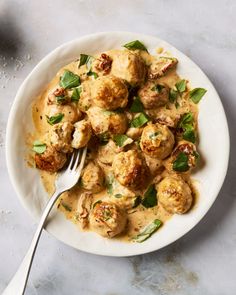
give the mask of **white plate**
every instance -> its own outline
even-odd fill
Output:
[[[65,219],[63,214],[55,210],[47,228],[50,233],[63,242],[80,250],[101,255],[118,256],[127,256],[145,253],[157,250],[173,242],[181,237],[194,227],[205,215],[215,200],[224,180],[227,170],[229,154],[229,135],[226,117],[219,97],[214,87],[206,76],[195,63],[171,45],[155,37],[125,32],[106,32],[83,37],[65,44],[56,49],[42,60],[33,70],[20,87],[13,104],[8,121],[6,147],[7,165],[11,180],[23,205],[33,218],[38,219],[48,198],[43,187],[37,170],[29,168],[24,160],[27,149],[25,143],[25,134],[33,129],[31,106],[35,96],[41,92],[61,67],[78,58],[81,53],[92,54],[115,48],[120,48],[123,44],[136,39],[141,40],[147,47],[150,52],[154,54],[157,47],[162,47],[170,51],[179,61],[178,72],[181,77],[190,80],[192,87],[202,87],[208,90],[200,103],[199,123],[200,143],[199,149],[206,162],[204,167],[193,176],[197,181],[200,196],[196,208],[187,214],[173,217],[155,234],[149,239],[142,243],[126,243],[115,240],[110,240],[103,238],[92,232],[80,232],[75,225]]]

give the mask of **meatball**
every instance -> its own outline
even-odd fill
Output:
[[[95,105],[104,109],[110,110],[114,110],[118,108],[123,108],[127,105],[128,99],[128,91],[127,87],[123,81],[122,79],[112,76],[101,76],[94,81],[92,85],[91,92],[91,96],[93,101]]]
[[[113,203],[109,202],[97,202],[94,207],[90,215],[90,225],[93,231],[94,231],[101,235],[101,236],[111,238],[121,233],[124,229],[126,225],[127,221],[127,217],[124,211],[119,208],[118,206]]]
[[[81,91],[79,100],[78,105],[79,110],[83,112],[85,112],[90,108],[92,104],[91,91],[91,81],[85,81],[80,85]]]
[[[161,159],[163,159],[167,157],[171,152],[173,148],[175,140],[174,141],[174,136],[167,126],[156,123],[157,124],[151,124],[147,125],[144,129],[141,137],[140,146],[143,152],[147,155]]]
[[[160,57],[153,61],[149,69],[148,77],[151,79],[156,79],[160,77],[165,75],[166,72],[170,69],[175,67],[178,62],[179,61],[175,58],[165,57]]]
[[[62,114],[64,115],[62,119],[62,122],[68,122],[72,123],[72,124],[76,122],[80,119],[81,115],[80,111],[78,109],[75,105],[71,104],[63,105],[57,105],[53,104],[55,105],[47,105],[45,108],[45,114],[49,117],[55,116],[61,113]]]
[[[101,168],[92,161],[90,161],[84,169],[83,168],[81,179],[82,187],[87,190],[93,193],[96,193],[102,191],[104,187],[104,174]]]
[[[72,133],[74,129],[73,125],[72,124],[68,122],[63,122],[65,123],[61,123],[55,124],[49,132],[49,137],[51,145],[59,152],[68,153],[73,151],[73,149],[71,145],[72,137]]]
[[[134,140],[138,139],[141,135],[143,130],[143,128],[142,127],[138,128],[137,126],[137,128],[133,127],[131,127],[127,130],[126,135]]]
[[[140,88],[138,94],[142,103],[146,109],[150,109],[162,106],[166,104],[169,100],[169,87],[165,84],[164,83],[160,84],[154,84],[153,82],[149,81],[144,85],[144,86]]]
[[[121,150],[121,148],[116,145],[114,141],[110,139],[106,145],[100,145],[98,149],[98,159],[101,163],[106,164],[112,164],[114,158],[116,154],[118,154]]]
[[[72,147],[78,149],[83,147],[86,146],[91,137],[92,134],[91,125],[87,120],[81,120],[83,121],[79,121],[74,124],[75,130],[73,134]]]
[[[168,176],[163,179],[157,186],[158,196],[159,202],[164,208],[166,210],[171,213],[183,214],[189,210],[192,204],[193,199],[191,190],[188,184],[180,177],[172,176]]]
[[[145,161],[143,159],[139,153],[135,150],[128,150],[130,151],[120,153],[115,156],[113,162],[112,167],[114,174],[115,178],[123,185],[129,187],[137,188],[141,187],[144,183],[146,179],[147,175],[147,169]]]
[[[96,135],[107,133],[108,135],[117,134],[124,134],[126,131],[128,127],[128,123],[126,115],[123,113],[118,113],[114,112],[106,111],[98,107],[91,107],[88,111],[87,113],[93,130]]]
[[[63,167],[67,161],[67,158],[65,154],[57,151],[57,150],[50,146],[47,146],[46,150],[44,153],[40,154],[35,154],[35,159],[36,167],[39,169],[44,170],[50,172],[55,172],[63,168]]]
[[[162,172],[163,168],[162,160],[158,159],[159,158],[154,158],[147,155],[144,155],[147,166],[148,167],[151,174],[152,175],[154,176],[157,175],[157,174]]]
[[[111,72],[114,76],[118,77],[127,81],[130,85],[135,86],[142,84],[144,82],[146,75],[146,66],[143,60],[140,56],[133,52],[126,50],[122,51],[119,51],[114,55],[113,60]]]
[[[178,143],[178,144],[172,153],[170,159],[168,159],[166,165],[165,163],[166,168],[170,171],[181,172],[187,172],[196,167],[199,156],[197,152],[196,147],[193,143],[183,140]],[[179,159],[181,157],[183,157],[181,161],[182,165],[178,165]]]

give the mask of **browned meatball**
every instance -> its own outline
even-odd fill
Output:
[[[169,88],[166,84],[162,83],[160,84],[156,84],[150,81],[149,81],[142,87],[141,87],[138,93],[139,96],[141,101],[146,109],[150,109],[162,106],[166,104],[169,100]]]
[[[130,151],[120,153],[115,156],[113,162],[112,166],[114,174],[116,178],[122,185],[135,188],[141,187],[144,183],[146,179],[147,175],[147,169],[145,161],[143,159],[139,153],[135,150],[128,150]]]
[[[94,207],[90,215],[90,225],[92,229],[92,230],[105,237],[111,238],[117,235],[123,231],[127,222],[127,217],[124,211],[119,208],[118,206],[113,203],[107,202],[97,202]]]
[[[133,86],[141,85],[144,81],[146,76],[146,66],[142,58],[137,54],[133,52],[126,50],[123,51],[119,51],[113,56],[113,60],[111,72],[114,76],[118,77],[125,80],[130,84]]]
[[[191,190],[189,186],[181,177],[173,176],[168,176],[163,179],[157,186],[158,195],[158,199],[160,203],[168,212],[173,213],[182,214],[188,211],[190,208],[192,204],[193,199],[192,198],[192,194]]]
[[[160,57],[153,61],[149,69],[148,77],[151,79],[156,79],[164,75],[170,69],[175,67],[178,62],[179,61],[175,58],[165,57]]]
[[[94,104],[104,109],[109,110],[114,110],[118,108],[123,108],[127,105],[128,99],[128,91],[127,87],[123,81],[123,80],[114,76],[102,76],[96,79],[93,83],[91,89],[91,94]]]
[[[48,146],[46,150],[43,154],[35,154],[35,159],[36,167],[39,169],[44,170],[50,172],[55,172],[63,168],[67,160],[66,154],[57,151],[57,150],[50,146]]]
[[[174,136],[167,126],[156,123],[157,124],[151,124],[147,125],[144,129],[141,137],[140,146],[143,152],[147,155],[161,159],[163,159],[167,157],[171,152],[173,148],[175,140],[174,141]]]

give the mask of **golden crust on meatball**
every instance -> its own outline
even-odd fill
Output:
[[[123,113],[119,113],[108,111],[106,111],[98,107],[91,107],[88,111],[87,113],[93,130],[96,135],[107,133],[108,135],[117,134],[124,134],[126,131],[128,127],[128,123],[126,115]]]
[[[164,207],[164,209],[171,213],[183,214],[189,210],[191,206],[193,201],[192,194],[191,190],[189,186],[181,177],[173,176],[168,176],[163,179],[157,186],[158,196],[159,203]]]
[[[143,159],[139,153],[135,150],[128,150],[130,151],[120,153],[115,156],[113,162],[112,167],[114,174],[115,178],[123,185],[129,187],[137,188],[142,186],[144,183],[146,179],[147,175],[147,169],[145,161]]]
[[[123,108],[127,105],[128,101],[128,90],[126,85],[123,80],[114,76],[101,76],[94,81],[91,88],[91,93],[92,99],[95,105],[104,109],[109,110],[114,110],[118,108]]]
[[[156,157],[160,159],[163,159],[167,157],[171,152],[174,145],[175,139],[174,141],[174,136],[167,126],[156,123],[157,124],[150,124],[145,127],[142,133],[140,144],[140,146],[143,152],[148,155],[152,157]]]
[[[92,133],[91,125],[89,121],[85,120],[80,120],[82,121],[79,121],[74,124],[75,130],[73,134],[72,147],[78,149],[83,147],[86,146],[91,137]]]
[[[44,170],[50,172],[56,172],[61,169],[62,169],[66,162],[67,162],[67,158],[66,154],[59,152],[54,148],[48,145],[44,153],[40,154],[35,153],[35,159],[36,167],[39,169]]]
[[[138,94],[142,103],[146,109],[150,109],[159,107],[165,105],[169,100],[169,88],[166,84],[162,83],[158,84],[149,81],[144,84],[138,92]]]
[[[135,86],[139,85],[143,83],[146,77],[146,67],[145,63],[141,57],[135,53],[127,50],[123,50],[125,51],[118,51],[116,52],[118,53],[113,56],[113,60],[111,72],[114,76],[118,77],[125,80],[130,84],[133,86]]]
[[[63,114],[63,118],[62,118],[61,122],[69,122],[73,124],[74,123],[78,121],[81,117],[81,113],[77,107],[73,104],[64,104],[66,105],[52,104],[54,105],[49,105],[45,106],[45,114],[49,117],[55,116],[59,114]]]
[[[101,168],[96,164],[92,161],[90,161],[84,169],[83,168],[81,179],[82,187],[87,190],[91,192],[96,193],[102,191],[104,187],[104,174]]]
[[[92,229],[94,231],[101,235],[101,236],[110,238],[115,236],[121,233],[124,229],[126,225],[127,221],[127,217],[124,211],[119,208],[116,204],[109,202],[99,202],[95,203],[94,207],[90,215],[90,226]]]

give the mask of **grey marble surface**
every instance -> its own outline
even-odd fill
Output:
[[[28,246],[36,226],[21,206],[11,185],[6,168],[5,155],[5,132],[9,111],[17,89],[31,69],[49,52],[62,43],[86,34],[99,31],[118,30],[131,31],[155,35],[171,43],[193,59],[205,72],[214,84],[222,99],[228,119],[231,137],[231,153],[228,174],[217,200],[207,215],[194,230],[175,243],[155,253],[129,258],[115,258],[95,256],[77,251],[62,244],[46,233],[43,234],[33,266],[26,294],[99,295],[143,294],[150,295],[156,294],[165,295],[186,294],[197,295],[236,295],[236,183],[235,179],[236,157],[235,151],[236,137],[235,131],[236,121],[236,85],[235,81],[236,73],[235,61],[236,47],[236,2],[232,0],[201,0],[195,1],[183,0],[135,1],[127,0],[111,1],[79,0],[37,1],[17,0],[0,0],[0,185],[1,189],[0,206],[0,293],[4,288],[19,264]]]

